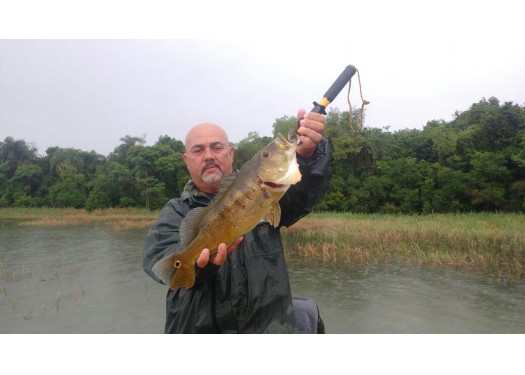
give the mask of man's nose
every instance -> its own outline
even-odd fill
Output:
[[[212,151],[211,147],[205,147],[204,150],[204,158],[205,160],[214,159],[214,153]]]

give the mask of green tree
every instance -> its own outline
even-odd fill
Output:
[[[66,161],[65,163],[59,164],[56,168],[59,178],[59,182],[50,187],[49,192],[49,198],[50,202],[53,207],[67,207],[80,208],[84,207],[86,196],[86,184],[85,186],[86,179],[84,175],[77,172],[76,167]]]
[[[295,129],[297,122],[297,118],[293,116],[286,116],[276,119],[273,125],[273,137],[277,136],[278,133],[281,133],[283,136],[288,137],[288,133],[292,130]],[[253,135],[251,132],[248,136],[249,139]]]
[[[23,140],[15,140],[11,137],[6,137],[3,142],[0,142],[0,170],[6,179],[10,179],[15,173],[19,165],[24,164],[22,163],[30,164],[36,161],[37,157],[36,153],[37,149],[34,147],[30,146]]]
[[[486,210],[505,209],[507,205],[506,194],[506,188],[511,181],[511,175],[509,171],[506,167],[506,160],[502,154],[485,151],[486,152],[475,152],[471,159],[472,170],[469,174],[469,184],[467,188],[467,194],[471,197],[473,206],[477,209],[482,210]]]
[[[134,181],[132,172],[125,166],[115,161],[109,161],[104,165],[99,167],[95,178],[92,183],[92,186],[86,204],[88,210],[111,207],[121,207],[136,206],[137,203],[134,197],[135,191],[135,187],[129,182]]]
[[[16,171],[10,182],[12,187],[13,195],[13,205],[16,207],[33,207],[38,206],[39,202],[35,194],[42,182],[43,178],[43,171],[41,167],[35,164],[23,164],[18,166]]]
[[[132,148],[139,146],[144,146],[146,143],[145,137],[138,137],[127,135],[119,140],[122,142],[122,143],[114,149],[114,151],[107,157],[111,160],[116,161],[122,164],[126,164],[126,160],[129,152]]]
[[[153,174],[164,186],[164,196],[171,197],[179,196],[189,178],[189,174],[183,159],[185,148],[183,143],[167,136],[161,136],[152,148],[156,156],[153,165]]]
[[[442,120],[438,121],[433,120],[427,123],[423,131],[431,141],[433,151],[431,155],[437,155],[437,159],[441,164],[446,163],[447,159],[455,154],[457,143],[457,133],[448,127],[446,122]]]
[[[367,139],[362,135],[351,135],[345,134],[332,140],[332,159],[336,167],[337,172],[342,173],[345,175],[360,175],[366,169],[369,155]]]
[[[467,200],[465,197],[465,185],[466,175],[459,171],[454,170],[438,163],[427,163],[421,160],[420,165],[420,169],[422,173],[422,180],[420,184],[422,204],[421,213],[448,212],[464,211],[464,205]]]
[[[378,162],[377,169],[380,175],[385,181],[385,189],[388,190],[388,201],[384,204],[382,209],[388,212],[411,213],[416,213],[421,212],[423,205],[421,198],[421,186],[424,180],[422,170],[422,165],[413,157],[406,157]]]

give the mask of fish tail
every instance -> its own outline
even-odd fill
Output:
[[[164,283],[168,285],[174,276],[177,269],[174,266],[174,260],[175,254],[170,254],[172,255],[167,256],[156,262],[152,268],[152,270],[159,279]]]
[[[194,262],[191,262],[183,256],[183,254],[175,253],[161,259],[154,265],[152,269],[156,276],[172,289],[183,287],[188,288],[192,287],[195,281],[195,267]]]
[[[195,264],[192,262],[188,262],[186,261],[181,263],[179,267],[176,271],[172,279],[171,278],[170,288],[175,289],[181,287],[190,288],[194,285],[195,281]]]

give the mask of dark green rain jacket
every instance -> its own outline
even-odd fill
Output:
[[[224,264],[218,267],[210,263],[203,270],[196,266],[196,281],[191,289],[180,288],[167,291],[165,333],[296,333],[297,330],[287,269],[279,229],[267,223],[260,223],[251,232],[247,233],[238,248],[229,254]],[[211,201],[209,197],[197,189],[193,182],[189,180],[180,198],[171,199],[162,210],[159,218],[149,231],[145,240],[143,254],[143,265],[145,272],[157,281],[161,282],[153,273],[152,268],[157,261],[180,249],[179,229],[182,221],[190,209],[208,205]],[[328,142],[324,139],[319,145],[315,154],[310,158],[297,157],[302,177],[299,183],[292,185],[280,201],[281,213],[280,226],[290,226],[311,212],[314,206],[320,201],[327,189],[332,172]]]

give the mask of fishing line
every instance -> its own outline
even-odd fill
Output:
[[[360,97],[361,99],[360,120],[359,126],[357,130],[354,129],[353,122],[353,112],[350,98],[351,86],[352,79],[349,80],[347,96],[347,100],[349,107],[349,125],[352,130],[352,132],[357,133],[361,133],[363,128],[364,119],[363,114],[364,116],[364,106],[371,103],[363,98],[361,81],[360,78],[360,73],[358,69],[356,69],[357,74],[358,78]]]

